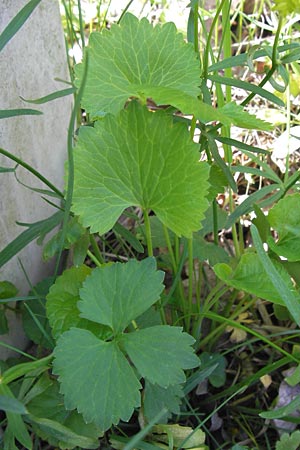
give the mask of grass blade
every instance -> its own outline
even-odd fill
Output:
[[[229,216],[225,225],[226,228],[230,228],[235,222],[239,217],[251,211],[253,204],[261,200],[268,194],[277,189],[277,190],[281,187],[277,184],[271,184],[264,187],[257,191],[252,194],[237,207]]]
[[[23,232],[16,238],[5,247],[0,253],[0,268],[28,244],[41,235],[47,234],[61,222],[64,213],[60,211],[55,213],[55,214],[44,220],[31,224],[29,228]]]
[[[42,0],[30,0],[17,14],[11,21],[0,35],[0,52],[4,48],[6,44],[10,41],[17,32],[23,25],[28,18],[41,1]]]
[[[260,87],[241,80],[224,77],[217,75],[208,75],[208,79],[213,82],[223,84],[227,86],[233,86],[244,90],[249,91],[260,96],[277,105],[283,107],[285,106],[283,101],[275,95]]]
[[[21,109],[16,109],[0,110],[0,119],[3,119],[17,116],[26,115],[40,115],[44,114],[40,111],[32,109],[25,109],[19,108]]]
[[[237,140],[230,138],[213,134],[214,139],[218,141],[227,145],[234,146],[239,149],[244,150],[251,152],[263,154],[269,154],[269,151],[262,149],[261,148],[249,145]]]
[[[69,88],[57,91],[54,92],[38,99],[30,100],[32,99],[26,99],[20,96],[20,98],[24,101],[28,103],[37,104],[41,104],[46,103],[61,97],[67,96],[74,93],[76,90],[75,86],[71,88]]]

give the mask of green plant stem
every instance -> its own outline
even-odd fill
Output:
[[[81,4],[81,0],[77,0],[78,11],[79,15],[79,20],[80,32],[82,47],[82,51],[84,50],[85,46],[85,41],[84,28],[84,24],[82,14]],[[91,30],[90,31],[91,33]]]
[[[188,281],[188,299],[189,313],[190,315],[193,311],[193,274],[194,270],[193,257],[193,238],[189,238],[191,239],[188,239],[188,272],[189,276]],[[191,316],[189,315],[188,314],[187,326],[187,330],[191,329],[190,328],[190,320]]]
[[[236,257],[239,257],[240,255],[240,246],[236,229],[235,224],[233,224],[232,229],[232,234],[235,251]],[[234,207],[233,193],[231,189],[229,187],[229,201],[230,213],[233,213],[235,206]]]
[[[151,233],[150,218],[149,220],[148,212],[147,210],[143,210],[143,214],[145,227],[146,240],[148,253],[148,256],[153,256],[153,249]]]
[[[59,267],[66,235],[68,222],[71,208],[73,194],[74,180],[74,169],[73,146],[73,135],[75,127],[77,112],[80,107],[81,100],[84,89],[86,83],[88,68],[88,52],[86,55],[84,69],[82,81],[78,92],[72,112],[69,125],[68,132],[67,146],[68,152],[68,179],[66,196],[65,203],[65,208],[63,221],[62,228],[61,238],[59,244],[59,250],[55,268],[55,278],[59,271]]]
[[[209,58],[209,54],[211,46],[212,36],[213,32],[215,28],[222,10],[224,3],[228,0],[222,0],[219,5],[216,12],[211,25],[208,35],[206,45],[203,56],[203,78],[206,79],[208,74]]]
[[[199,50],[199,38],[198,19],[198,2],[195,2],[194,9],[194,50],[197,54],[198,56]]]
[[[97,267],[102,267],[103,264],[99,261],[95,255],[89,250],[87,250],[87,255],[94,263]]]
[[[169,255],[170,257],[173,271],[175,274],[177,270],[177,266],[174,253],[171,242],[168,230],[168,228],[163,224],[164,235],[165,237]]]
[[[90,243],[92,247],[94,253],[96,257],[100,264],[104,264],[105,261],[104,260],[100,251],[99,247],[97,243],[94,235],[92,233],[90,236]]]
[[[219,242],[218,235],[218,214],[218,208],[217,201],[215,198],[213,201],[212,207],[213,205],[213,236],[214,242],[217,246]]]

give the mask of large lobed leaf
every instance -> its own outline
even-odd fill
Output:
[[[80,130],[78,145],[74,152],[75,172],[73,203],[73,211],[79,215],[84,226],[91,228],[91,232],[104,233],[111,229],[125,208],[133,205],[140,206],[143,210],[152,209],[164,224],[180,236],[191,237],[192,232],[201,228],[200,224],[208,205],[207,199],[209,168],[206,163],[200,163],[197,145],[191,141],[189,134],[184,124],[180,123],[173,124],[172,118],[162,113],[152,113],[137,103],[133,102],[116,117],[109,115],[95,124],[95,128],[85,127]]]
[[[177,33],[174,23],[167,23],[162,26],[153,27],[145,18],[140,21],[134,16],[128,13],[123,17],[121,25],[112,25],[111,30],[104,30],[100,33],[96,32],[91,34],[89,42],[89,65],[88,74],[82,101],[83,107],[93,116],[101,115],[105,112],[116,113],[122,109],[130,96],[141,98],[152,97],[155,101],[158,94],[157,88],[171,89],[168,104],[174,104],[171,99],[183,93],[195,98],[199,95],[200,75],[199,62],[191,44],[185,43],[182,35]],[[80,64],[76,71],[80,81],[82,76],[83,68]],[[152,92],[151,87],[157,90]]]
[[[91,321],[110,326],[115,334],[122,332],[128,326],[131,321],[139,316],[158,300],[164,287],[162,283],[164,276],[163,271],[156,271],[156,263],[154,258],[148,258],[140,262],[136,260],[130,260],[127,264],[117,263],[113,265],[95,269],[90,277],[84,282],[83,287],[80,291],[80,295],[81,299],[78,304],[78,307],[81,312],[81,316]]]

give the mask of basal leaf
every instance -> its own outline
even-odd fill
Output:
[[[55,283],[51,288],[47,297],[46,308],[48,317],[52,330],[53,337],[56,339],[65,331],[72,327],[77,326],[82,319],[79,316],[79,311],[77,307],[77,303],[79,300],[79,290],[82,286],[82,283],[91,272],[90,268],[84,265],[79,267],[73,267],[67,270],[59,277],[57,279]]]
[[[81,316],[91,321],[100,323],[111,327],[115,334],[122,332],[130,322],[139,316],[158,300],[164,287],[163,282],[164,273],[156,270],[156,263],[154,258],[148,258],[140,262],[136,260],[131,260],[126,263],[119,263],[95,269],[90,277],[83,283],[83,287],[80,291],[80,300],[77,306],[81,312]]]
[[[275,303],[275,304],[286,305],[271,282],[269,277],[256,253],[252,252],[243,254],[236,268],[232,269],[229,265],[221,263],[214,266],[214,270],[217,276],[227,284],[237,289],[243,290],[257,296]],[[289,276],[282,266],[282,265],[273,261],[274,265],[284,280],[287,286],[297,295],[294,290],[291,280]]]
[[[279,233],[279,238],[276,243],[270,238],[267,242],[275,253],[286,258],[290,261],[299,261],[300,259],[300,197],[299,193],[295,194],[289,195],[278,201],[278,203],[269,211],[268,220],[272,228],[273,228]]]
[[[54,353],[55,357],[54,364],[54,373],[58,375],[61,386],[61,391],[64,395],[65,407],[71,410],[76,408],[83,416],[86,422],[93,422],[104,431],[110,428],[112,424],[116,424],[121,420],[128,421],[132,414],[135,407],[140,407],[140,392],[141,386],[133,370],[115,342],[103,342],[87,330],[72,328],[60,337]]]
[[[89,42],[89,67],[86,85],[82,101],[83,107],[93,116],[98,116],[106,112],[116,113],[122,109],[129,97],[151,97],[156,101],[155,91],[152,93],[151,88],[163,87],[181,91],[195,98],[199,95],[200,73],[199,63],[192,45],[184,42],[182,35],[177,33],[174,23],[167,23],[162,26],[153,27],[146,19],[139,20],[131,14],[125,14],[120,25],[112,25],[111,30],[104,30],[100,33],[92,33]],[[77,68],[77,75],[81,80],[83,68],[81,64]],[[171,97],[167,104],[172,104]],[[142,91],[147,88],[147,92]]]
[[[79,141],[74,153],[75,169],[73,204],[73,211],[79,215],[84,226],[91,227],[91,231],[103,234],[111,229],[125,208],[132,206],[139,206],[145,210],[152,209],[162,222],[176,234],[191,237],[192,232],[198,230],[208,204],[206,198],[208,187],[209,166],[205,163],[200,163],[197,145],[191,141],[189,134],[184,124],[180,123],[173,124],[172,118],[161,112],[152,113],[134,101],[116,117],[109,115],[95,124],[95,128],[83,127],[79,135]]]
[[[182,328],[164,325],[160,326],[155,326],[137,331],[132,333],[122,335],[122,345],[141,375],[153,384],[157,384],[165,388],[171,385],[185,383],[185,375],[182,369],[189,369],[199,366],[199,359],[193,352],[192,346],[194,342],[194,338],[188,334],[182,332]]]

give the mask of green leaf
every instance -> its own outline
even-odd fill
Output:
[[[218,165],[214,164],[213,163],[210,167],[209,181],[210,185],[208,200],[211,201],[219,194],[224,192],[224,188],[227,187],[227,178],[222,170]]]
[[[152,433],[152,437],[159,442],[170,443],[170,436],[172,440],[174,447],[185,448],[183,449],[196,448],[201,448],[205,441],[205,433],[200,429],[194,430],[190,427],[182,426],[178,424],[168,424],[164,425],[158,424],[153,427]]]
[[[132,414],[135,407],[140,407],[140,393],[141,385],[135,375],[133,370],[115,342],[104,342],[100,340],[87,330],[72,328],[60,337],[54,353],[55,357],[54,364],[54,373],[58,375],[61,386],[61,391],[64,395],[66,409],[76,409],[82,414],[86,422],[93,422],[104,431],[110,428],[112,424],[117,424],[120,419],[128,421]]]
[[[269,212],[268,216],[268,220],[272,228],[276,230],[279,234],[279,238],[276,243],[270,238],[268,243],[273,251],[280,256],[287,258],[290,262],[300,261],[300,241],[299,237],[300,233],[300,193],[294,193],[296,194],[289,195],[280,200]]]
[[[0,35],[0,52],[22,26],[29,17],[35,8],[37,7],[41,0],[30,0],[17,14],[10,22]]]
[[[270,199],[269,194],[274,191],[277,191],[276,194],[282,195],[281,191],[282,187],[277,184],[269,184],[256,191],[244,200],[234,211],[234,212],[229,215],[227,220],[226,227],[227,228],[231,227],[238,218],[243,215],[248,213],[254,209],[253,205],[258,203],[258,206],[262,207],[263,199],[265,198]]]
[[[172,413],[176,414],[180,414],[180,405],[184,394],[180,385],[169,386],[168,388],[164,388],[155,384],[151,384],[147,380],[145,384],[144,397],[144,414],[148,421],[153,419],[157,414],[165,408],[167,411],[164,417],[161,418],[160,423],[165,423],[171,415]]]
[[[0,410],[17,414],[27,414],[28,412],[26,408],[23,403],[16,399],[16,398],[3,395],[0,395]]]
[[[13,366],[7,369],[3,374],[1,378],[2,384],[0,384],[0,387],[6,385],[19,378],[37,369],[43,368],[44,370],[48,370],[49,368],[48,364],[52,358],[52,354],[44,358],[26,363],[21,363]]]
[[[59,442],[59,447],[62,449],[71,449],[75,447],[79,447],[83,449],[95,449],[99,448],[99,443],[98,439],[94,439],[89,437],[83,436],[75,432],[69,428],[53,420],[45,418],[38,418],[31,415],[30,420],[36,425],[49,437],[54,439]]]
[[[0,281],[0,299],[4,299],[13,297],[17,295],[18,291],[18,290],[11,282],[7,281]]]
[[[77,147],[74,152],[75,172],[73,203],[73,210],[80,218],[84,226],[91,227],[91,232],[105,233],[111,229],[125,208],[133,205],[139,206],[144,210],[152,209],[162,222],[179,236],[191,237],[192,233],[200,228],[200,222],[208,205],[205,197],[207,193],[209,166],[205,163],[200,163],[197,145],[191,141],[185,125],[181,123],[173,123],[172,118],[161,112],[152,113],[135,102],[131,102],[127,109],[116,117],[109,115],[91,127],[83,127],[80,132]]]
[[[129,231],[129,230],[119,223],[116,223],[113,228],[114,232],[118,234],[124,238],[129,243],[131,247],[139,253],[143,253],[144,252],[144,248],[140,242],[133,233]]]
[[[153,27],[145,18],[140,21],[131,14],[125,14],[120,25],[112,25],[111,30],[104,30],[100,33],[92,33],[89,42],[89,67],[87,81],[82,101],[83,106],[92,116],[98,116],[105,112],[116,113],[122,109],[129,97],[138,97],[146,100],[145,94],[156,102],[156,96],[152,94],[151,88],[162,87],[185,93],[195,98],[199,95],[200,73],[199,62],[191,44],[185,43],[182,35],[177,33],[174,23],[167,23],[162,26]],[[79,65],[76,72],[80,79],[82,75],[82,65]],[[174,93],[172,93],[167,104],[173,104]],[[147,87],[147,93],[142,91]]]
[[[140,330],[136,332],[122,335],[121,342],[133,363],[136,367],[141,375],[153,384],[157,384],[165,388],[171,385],[185,383],[185,375],[182,369],[190,369],[198,366],[200,362],[198,358],[193,352],[192,346],[194,342],[194,338],[188,334],[182,332],[182,328],[164,325],[160,326],[155,326]],[[159,371],[154,361],[165,361],[164,365],[160,362]]]
[[[210,205],[208,209],[206,210],[204,219],[201,223],[202,227],[200,231],[196,234],[198,234],[203,237],[204,237],[208,234],[213,232],[214,228],[214,220],[213,205]],[[218,230],[222,230],[225,226],[226,220],[228,216],[227,212],[222,209],[223,208],[218,207],[216,216],[218,225]]]
[[[35,300],[30,300],[23,302],[21,306],[22,314],[22,322],[25,333],[28,338],[38,345],[41,345],[49,349],[53,349],[53,341],[51,338],[51,331],[49,322],[46,316],[45,299],[54,280],[54,277],[48,277],[36,285],[29,293],[29,295],[35,295],[39,298]]]
[[[56,339],[65,331],[73,327],[80,325],[80,323],[86,324],[86,321],[83,322],[79,315],[77,304],[79,300],[79,290],[87,276],[91,274],[91,269],[84,265],[77,267],[73,267],[63,272],[61,276],[57,278],[56,282],[51,288],[47,296],[47,300],[46,304],[47,314],[52,330],[53,337]]]
[[[300,396],[298,395],[293,400],[292,399],[288,405],[277,408],[271,411],[268,411],[260,413],[259,416],[263,418],[270,419],[280,419],[286,417],[290,415],[300,408]]]
[[[276,445],[275,450],[288,450],[286,449],[293,450],[298,450],[300,445],[300,431],[298,430],[291,433],[292,434],[284,433],[280,436],[280,440],[276,442]]]
[[[197,258],[201,261],[208,261],[211,266],[213,266],[218,263],[227,263],[229,260],[229,256],[225,249],[211,242],[206,241],[202,236],[196,234],[193,238],[193,258]]]
[[[218,353],[210,354],[204,351],[200,356],[201,365],[200,370],[202,366],[207,367],[212,365],[216,365],[214,371],[210,374],[208,378],[210,382],[213,386],[218,388],[224,385],[226,381],[226,370],[227,362],[224,356]]]
[[[72,245],[74,245],[86,232],[85,228],[81,226],[78,222],[78,217],[70,217],[69,221],[67,225],[65,237],[64,242],[64,249],[70,249]],[[61,245],[62,230],[60,230],[45,244],[43,251],[43,259],[47,260],[54,256],[54,255],[60,251]]]
[[[164,287],[162,283],[164,277],[164,273],[156,270],[156,263],[154,258],[148,258],[142,261],[131,260],[125,264],[119,263],[95,269],[89,278],[83,283],[83,287],[80,291],[80,296],[81,300],[78,303],[78,307],[81,312],[80,316],[92,321],[107,325],[112,328],[115,334],[122,332],[128,325],[133,320],[139,316],[158,300]]]
[[[50,232],[54,228],[61,222],[63,216],[63,212],[59,211],[45,220],[40,221],[30,224],[29,228],[23,232],[16,238],[5,247],[0,253],[0,268],[27,245],[35,239],[39,237],[40,235],[44,235]]]
[[[46,103],[53,100],[72,94],[76,91],[76,88],[72,88],[69,88],[57,91],[54,92],[38,99],[33,99],[33,100],[22,98],[24,97],[20,97],[22,100],[28,103],[37,104],[41,104]]]
[[[269,280],[272,287],[279,295],[281,300],[293,317],[298,326],[300,326],[300,298],[299,294],[295,289],[291,282],[291,280],[281,265],[277,268],[271,260],[263,248],[263,244],[260,238],[257,228],[252,223],[251,228],[251,233],[254,245],[255,245],[259,259]],[[280,266],[281,272],[279,269]]]
[[[16,171],[16,167],[12,168],[0,167],[0,173],[5,173],[14,172]]]
[[[239,105],[234,102],[230,102],[223,106],[219,111],[231,119],[233,125],[243,128],[250,129],[255,129],[269,131],[272,129],[272,124],[269,123],[257,118],[256,116],[250,114],[246,111],[244,109],[241,105]]]
[[[0,110],[0,119],[4,119],[12,117],[20,116],[25,115],[40,115],[44,114],[40,111],[31,109],[23,109],[19,108],[21,109],[14,109],[4,110]]]
[[[32,441],[26,426],[20,414],[16,413],[6,410],[7,426],[6,431],[10,436],[10,442],[14,445],[14,439],[18,440],[27,450],[32,450]],[[15,399],[14,395],[8,386],[0,382],[0,396],[4,396],[11,399]],[[16,408],[16,402],[15,405]]]
[[[229,265],[222,263],[214,265],[214,270],[217,276],[227,284],[239,290],[243,290],[257,296],[281,305],[285,305],[284,301],[278,291],[273,285],[265,268],[255,252],[251,252],[243,254],[236,268],[232,269]],[[275,261],[273,263],[277,270],[280,274],[284,281],[291,291],[295,292],[290,277],[280,264]]]
[[[214,82],[226,85],[232,86],[252,92],[269,101],[277,105],[283,107],[285,103],[279,98],[273,94],[259,86],[240,80],[217,75],[208,75],[208,79]]]

